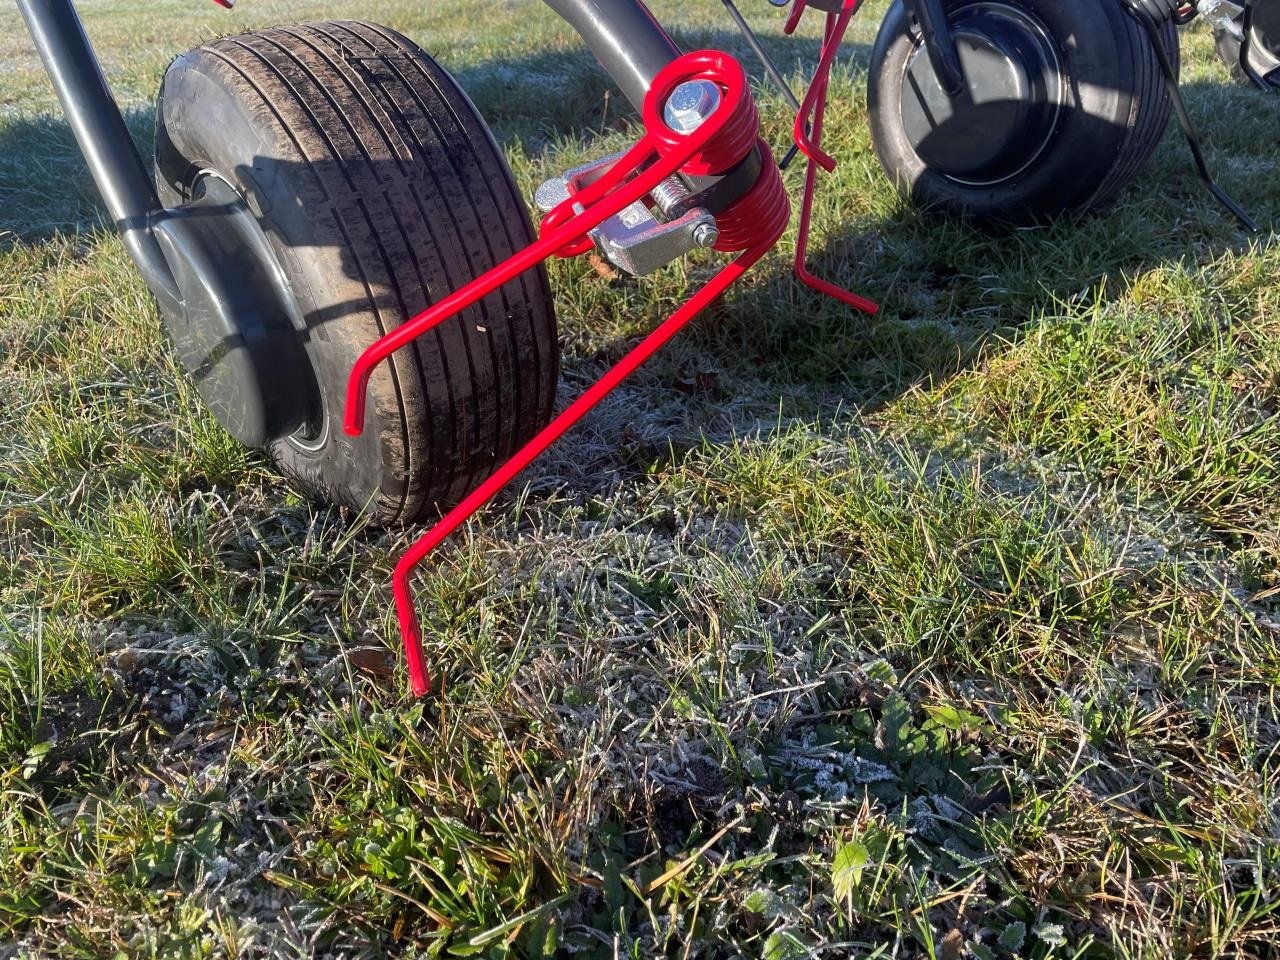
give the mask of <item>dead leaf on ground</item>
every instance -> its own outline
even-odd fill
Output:
[[[349,663],[357,670],[365,674],[384,679],[394,676],[396,665],[395,659],[387,649],[379,647],[364,647],[350,651],[347,658]]]
[[[938,954],[940,960],[960,960],[963,954],[964,946],[964,937],[959,929],[951,929],[941,942]]]

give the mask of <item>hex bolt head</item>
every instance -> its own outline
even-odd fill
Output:
[[[671,129],[677,132],[687,134],[693,132],[719,107],[722,97],[720,89],[717,84],[709,80],[702,79],[683,82],[673,90],[664,106],[664,120]]]
[[[697,226],[693,233],[692,238],[697,246],[708,249],[714,247],[719,238],[719,231],[717,225],[710,223],[704,223]]]

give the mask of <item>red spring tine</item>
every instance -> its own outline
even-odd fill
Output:
[[[540,239],[375,342],[359,358],[349,379],[344,428],[352,436],[362,433],[368,380],[377,364],[398,349],[548,257],[581,249],[581,238],[594,227],[652,191],[664,179],[690,162],[709,171],[726,169],[741,160],[756,143],[758,120],[742,69],[732,57],[716,51],[703,51],[682,57],[658,74],[643,108],[647,134],[599,180],[585,188],[548,214]],[[393,576],[393,591],[414,694],[421,697],[430,690],[419,625],[410,587],[410,575],[428,554],[638,368],[777,243],[789,220],[789,205],[775,168],[771,179],[762,181],[740,202],[771,215],[758,217],[754,236],[739,232],[744,253],[725,267],[496,472],[440,520],[400,559]],[[724,93],[720,108],[695,131],[686,135],[673,133],[660,118],[660,109],[668,93],[681,81],[703,77],[716,81]],[[583,212],[569,217],[575,206],[583,206]]]
[[[819,99],[825,101],[830,80],[830,72],[848,26],[859,7],[861,0],[845,0],[839,13],[827,15],[820,61],[793,127],[793,136],[802,153],[811,161],[815,161],[829,172],[835,170],[836,161],[820,147],[820,136],[814,126],[806,133],[806,124],[815,111]]]
[[[793,34],[803,16],[807,6],[808,0],[794,0],[793,6],[784,27],[784,32],[787,36]]]
[[[343,429],[351,436],[362,434],[368,381],[377,365],[402,347],[551,256],[581,250],[580,241],[587,232],[647,194],[669,176],[692,160],[705,164],[721,159],[717,149],[710,146],[727,128],[734,137],[746,104],[755,116],[742,68],[732,57],[717,51],[698,51],[679,58],[658,74],[645,103],[646,136],[631,148],[601,179],[590,185],[547,215],[557,228],[376,341],[357,359],[349,379]],[[685,78],[710,77],[721,85],[725,95],[718,110],[691,134],[678,134],[668,129],[659,114],[666,94]],[[660,158],[629,181],[623,179],[654,152],[653,124],[659,125],[665,136],[657,145]],[[576,204],[586,208],[584,212],[566,219],[561,207],[571,211]],[[724,169],[741,159],[744,152],[720,168]]]
[[[819,65],[796,120],[793,132],[797,143],[808,159],[797,237],[794,268],[797,278],[807,286],[868,315],[879,313],[879,304],[820,278],[810,272],[807,265],[808,242],[811,229],[818,165],[831,172],[835,167],[835,161],[820,148],[830,80],[830,70],[851,18],[860,6],[860,0],[847,0],[839,14],[827,14],[823,45]],[[805,120],[811,116],[812,120],[807,135]]]
[[[578,255],[590,247],[583,240],[589,231],[648,193],[679,168],[708,174],[725,171],[758,145],[766,164],[756,185],[733,207],[717,218],[722,228],[717,250],[742,252],[500,468],[413,544],[397,565],[392,578],[395,602],[414,695],[421,696],[431,691],[419,623],[409,582],[415,568],[445,539],[455,531],[745,273],[778,242],[790,218],[790,206],[779,173],[766,146],[758,140],[759,121],[741,67],[731,56],[715,50],[685,55],[659,73],[642,109],[647,134],[602,176],[546,215],[537,241],[375,342],[357,361],[350,376],[344,427],[353,436],[362,432],[368,380],[377,364],[405,345],[549,257]],[[834,161],[819,148],[831,67],[848,23],[858,8],[860,0],[846,0],[840,15],[828,14],[821,62],[796,125],[796,141],[809,159],[796,255],[796,273],[803,282],[860,310],[873,314],[879,308],[874,303],[812,276],[804,267],[818,165],[834,169]],[[703,77],[719,84],[724,94],[721,107],[692,134],[676,134],[662,121],[661,106],[678,83]],[[805,0],[798,0],[787,29],[790,33],[805,8]],[[811,136],[805,136],[804,119],[812,114]]]
[[[509,461],[435,525],[400,560],[393,575],[393,589],[413,693],[418,697],[427,694],[431,688],[423,650],[421,632],[409,580],[414,570],[437,546],[485,505],[533,461],[677,334],[691,320],[751,268],[780,239],[780,233],[761,242],[731,262],[557,417]]]

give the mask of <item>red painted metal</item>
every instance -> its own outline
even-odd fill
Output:
[[[790,35],[794,32],[803,17],[808,5],[808,0],[793,0],[792,7],[784,26],[784,33]]]
[[[724,162],[724,154],[714,145],[721,136],[740,143],[743,139],[742,128],[752,123],[754,133],[745,143],[754,143],[758,134],[758,119],[742,68],[732,56],[718,51],[702,51],[681,56],[656,76],[645,103],[646,135],[621,157],[606,174],[547,214],[537,241],[379,339],[357,359],[349,380],[344,425],[347,434],[359,435],[363,429],[367,383],[377,365],[399,349],[553,255],[572,256],[590,249],[587,233],[638,200],[645,197],[664,180],[691,161],[703,167]],[[719,83],[723,92],[720,108],[692,133],[684,135],[668,129],[659,116],[666,97],[681,81],[704,78]],[[655,138],[651,124],[660,125],[664,134]],[[746,156],[745,150],[729,166]]]
[[[395,602],[414,695],[424,696],[431,688],[410,581],[415,568],[444,540],[485,505],[533,461],[685,327],[691,319],[723,293],[778,243],[790,220],[790,202],[774,159],[759,137],[759,118],[742,68],[734,58],[720,51],[701,51],[682,56],[658,74],[642,108],[646,134],[599,179],[583,187],[570,184],[571,197],[546,215],[537,241],[375,342],[356,362],[349,381],[344,429],[355,436],[363,431],[367,384],[375,368],[395,351],[551,256],[578,256],[594,247],[586,233],[649,193],[675,171],[718,174],[741,162],[752,148],[761,150],[762,171],[754,187],[716,220],[721,233],[715,249],[739,254],[498,470],[415,542],[397,565],[392,578]],[[696,130],[686,135],[670,130],[662,120],[662,106],[679,82],[705,78],[717,83],[723,92],[721,107]],[[810,146],[815,148],[820,141],[826,82],[842,30],[834,32],[829,21],[824,51],[823,94],[813,102],[815,128]],[[811,219],[814,167],[811,154],[802,227],[802,243]],[[832,296],[872,313],[876,305],[828,284]],[[858,3],[847,0],[851,9],[842,16],[845,27]],[[803,249],[798,249],[798,263],[803,264]]]
[[[878,304],[814,275],[807,266],[808,243],[811,229],[818,166],[830,172],[837,166],[835,160],[820,147],[832,67],[848,26],[861,4],[861,0],[845,0],[839,13],[827,13],[822,49],[817,69],[793,126],[793,135],[798,146],[808,159],[797,237],[794,266],[796,276],[805,285],[868,315],[875,315],[879,310]],[[787,33],[794,29],[794,22],[788,21]],[[797,0],[798,7],[805,0]]]
[[[430,691],[430,683],[424,659],[420,629],[409,581],[414,570],[439,544],[486,504],[534,460],[678,333],[687,323],[751,268],[777,241],[782,231],[773,236],[763,235],[758,244],[730,263],[554,420],[514,457],[442,519],[402,557],[393,574],[393,590],[413,691],[418,697]]]

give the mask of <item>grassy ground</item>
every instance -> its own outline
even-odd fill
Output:
[[[1268,227],[1252,242],[1202,194],[1175,138],[1107,214],[998,238],[903,208],[878,172],[865,134],[862,74],[876,16],[861,20],[841,72],[832,130],[843,165],[824,194],[814,258],[822,271],[886,302],[884,315],[867,321],[795,288],[779,255],[650,366],[441,552],[419,579],[420,608],[448,685],[444,698],[411,704],[393,643],[387,575],[404,541],[300,500],[262,460],[223,436],[175,372],[151,301],[111,233],[12,8],[0,13],[0,628],[0,957],[412,956],[757,957],[1266,957],[1280,940],[1280,252],[1270,234],[1280,212],[1280,102],[1228,84],[1202,29],[1187,34],[1189,96],[1223,180]],[[523,184],[626,141],[628,120],[572,37],[540,4],[376,1],[360,13],[407,31],[455,69],[496,127]],[[150,99],[169,57],[215,33],[338,12],[332,2],[254,0],[231,14],[188,0],[98,0],[82,9],[140,138],[149,138]],[[642,283],[602,282],[581,262],[556,266],[567,399],[709,269],[703,260]],[[732,41],[712,0],[657,3],[687,46]],[[813,38],[786,42],[764,5],[749,10],[790,70],[814,53]],[[769,136],[781,142],[788,118],[772,96],[765,108]]]

